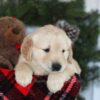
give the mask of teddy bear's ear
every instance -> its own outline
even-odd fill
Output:
[[[33,42],[31,37],[29,36],[25,37],[25,38],[22,44],[21,49],[21,53],[24,58],[28,61],[30,61],[32,59],[33,53],[32,49],[33,47]]]
[[[65,20],[61,20],[57,22],[56,25],[58,27],[64,30],[68,36],[72,41],[74,43],[78,38],[80,31],[78,27],[73,25],[71,25],[67,22]]]

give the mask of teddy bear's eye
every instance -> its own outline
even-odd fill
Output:
[[[50,50],[51,49],[47,48],[42,50],[44,50],[44,51],[48,53]]]
[[[17,35],[18,34],[20,33],[20,29],[16,27],[12,29],[12,32]]]
[[[62,52],[64,53],[65,51],[63,48]]]

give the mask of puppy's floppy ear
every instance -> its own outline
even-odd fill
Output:
[[[21,49],[21,53],[26,60],[30,61],[32,59],[33,53],[32,54],[33,41],[31,37],[29,36],[25,37],[25,38],[22,44]]]
[[[76,70],[76,73],[80,75],[81,74],[81,70],[79,65],[75,59],[74,61],[72,48],[71,46],[69,49],[69,55],[67,61],[70,65],[71,63],[71,66],[75,65],[74,66]]]
[[[68,61],[68,63],[72,64],[73,57],[73,53],[71,45],[69,49],[68,48],[69,53],[67,61]]]

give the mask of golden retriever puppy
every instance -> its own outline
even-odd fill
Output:
[[[25,38],[22,44],[21,50],[21,54],[18,62],[15,69],[15,74],[16,80],[19,84],[23,86],[27,86],[32,80],[32,76],[33,74],[38,75],[48,75],[47,86],[50,91],[54,93],[60,90],[63,86],[64,82],[70,79],[70,77],[76,73],[80,74],[81,71],[77,62],[73,59],[73,55],[71,45],[72,45],[71,41],[64,31],[63,30],[56,27],[52,25],[47,25],[45,26],[40,28],[34,33],[30,35]]]

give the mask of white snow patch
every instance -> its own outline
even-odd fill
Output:
[[[40,26],[26,26],[26,33],[29,34],[30,34],[36,31],[39,27]]]
[[[74,1],[76,0],[58,0],[61,2],[69,2]]]
[[[88,12],[95,10],[98,10],[100,13],[100,0],[85,0],[85,10]]]
[[[100,62],[89,62],[88,65],[90,67],[94,67],[95,66],[100,67]]]
[[[100,36],[99,34],[97,41],[98,41],[97,44],[97,50],[100,50]]]

